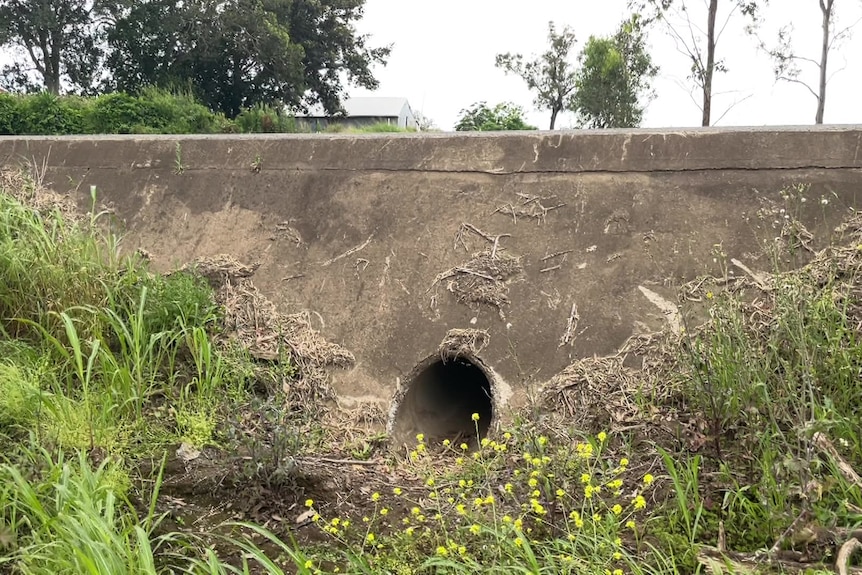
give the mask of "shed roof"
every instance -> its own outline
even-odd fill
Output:
[[[408,99],[401,97],[355,97],[353,98],[345,98],[342,102],[348,117],[399,117],[405,105],[409,106]],[[306,114],[299,114],[299,117],[322,118],[327,116],[322,107],[318,103],[310,108]]]
[[[396,117],[400,115],[405,105],[409,105],[407,99],[402,97],[357,97],[344,99],[343,105],[347,113],[348,117]]]

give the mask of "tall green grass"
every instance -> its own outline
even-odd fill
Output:
[[[62,450],[53,454],[42,448],[34,446],[16,452],[19,457],[26,457],[24,464],[8,462],[0,465],[0,525],[11,537],[0,557],[0,563],[10,566],[17,572],[37,574],[73,574],[156,573],[150,539],[155,522],[154,504],[150,504],[146,517],[139,517],[135,508],[126,497],[128,477],[119,465],[109,458],[94,467],[82,452],[68,457]]]

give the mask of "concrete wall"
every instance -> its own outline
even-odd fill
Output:
[[[335,386],[346,406],[362,398],[389,401],[397,381],[435,352],[450,328],[487,329],[491,340],[480,358],[518,393],[530,382],[546,381],[576,357],[611,353],[633,333],[667,327],[667,318],[645,293],[673,300],[676,286],[704,272],[718,272],[714,245],[754,269],[772,269],[759,247],[779,234],[784,206],[779,190],[805,183],[807,203],[793,204],[812,231],[828,232],[847,209],[859,207],[862,199],[862,127],[735,130],[565,132],[441,135],[184,137],[0,138],[0,163],[45,165],[45,181],[58,191],[72,190],[85,206],[92,184],[128,227],[127,248],[145,247],[163,269],[202,256],[229,252],[245,262],[261,262],[254,282],[285,311],[312,310],[324,335],[348,347],[358,358],[355,369],[334,373]],[[513,263],[514,276],[501,275],[509,303],[499,309],[483,303],[460,304],[452,292],[497,271],[479,270],[471,256],[483,250],[493,251],[493,261]],[[575,305],[578,317],[571,342],[560,344]],[[467,229],[466,223],[497,241],[496,245]]]

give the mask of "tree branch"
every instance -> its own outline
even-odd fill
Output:
[[[834,43],[839,40],[844,38],[844,36],[850,34],[848,33],[862,21],[862,16],[854,22],[840,31],[834,34],[829,42],[828,49],[831,51]]]
[[[729,106],[725,110],[718,118],[712,122],[713,126],[717,125],[730,111],[738,105],[745,101],[753,96],[753,94],[749,94],[743,98],[735,101]]]
[[[791,83],[795,83],[803,86],[819,101],[820,97],[817,92],[816,92],[805,82],[795,78],[783,76],[776,77],[776,81],[785,81]]]

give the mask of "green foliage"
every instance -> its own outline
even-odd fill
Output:
[[[127,318],[139,312],[144,325],[144,332],[147,336],[180,329],[184,326],[206,326],[216,319],[217,307],[214,302],[214,293],[205,279],[186,271],[179,271],[164,275],[152,275],[140,269],[141,273],[128,272],[118,279],[117,289],[113,291],[113,308],[117,310],[120,317]]]
[[[105,250],[103,242],[111,243],[112,239],[102,236],[94,229],[92,234],[81,233],[81,224],[68,224],[60,212],[41,214],[26,207],[0,190],[0,275],[5,279],[0,285],[0,329],[13,336],[38,335],[32,328],[33,324],[45,327],[49,333],[61,338],[63,331],[57,316],[51,314],[79,305],[98,305],[106,302],[107,294],[104,282],[117,273],[120,263],[111,249]]]
[[[145,87],[138,96],[120,92],[90,98],[67,96],[60,97],[45,93],[30,95],[0,94],[0,134],[15,135],[118,134],[136,133],[149,134],[169,134],[241,132],[296,132],[294,117],[274,108],[261,106],[242,112],[236,122],[227,121],[223,115],[212,112],[186,92],[174,92]]]
[[[20,133],[18,110],[18,101],[16,97],[10,94],[4,93],[0,93],[0,135],[12,135]]]
[[[19,454],[29,458],[29,466],[23,468],[9,463],[0,465],[2,484],[0,491],[0,524],[13,533],[13,542],[0,557],[0,564],[6,564],[15,571],[37,574],[108,573],[153,573],[148,538],[147,528],[149,521],[140,526],[134,508],[124,497],[129,485],[129,478],[117,463],[108,459],[93,470],[83,453],[67,460],[61,451],[56,458],[38,447],[32,447]],[[23,469],[33,470],[25,474]]]
[[[549,49],[533,59],[525,62],[522,54],[497,54],[496,59],[496,66],[520,77],[525,81],[529,89],[535,93],[534,105],[540,109],[547,109],[551,110],[550,129],[554,129],[558,114],[562,111],[571,108],[573,95],[576,88],[577,69],[570,61],[570,53],[576,41],[574,32],[567,26],[558,34],[554,24],[550,21],[548,35]]]
[[[467,109],[461,110],[461,116],[455,127],[455,131],[491,131],[514,130],[534,130],[537,128],[526,124],[523,118],[523,109],[511,103],[499,103],[490,109],[485,102],[479,102]]]
[[[176,94],[148,88],[141,96],[133,96],[123,93],[106,94],[93,99],[87,118],[89,124],[88,129],[93,133],[211,133],[220,131],[221,121],[218,115],[213,114],[204,106],[197,102],[189,94]]]
[[[114,93],[99,97],[94,101],[90,118],[91,130],[95,133],[117,133],[124,134],[133,133],[138,126],[152,125],[154,120],[158,120],[146,104],[138,99],[123,93]]]
[[[362,16],[365,0],[328,0],[317,2],[296,2],[241,0],[214,3],[204,0],[180,2],[157,0],[134,2],[127,0],[18,0],[0,3],[0,47],[11,48],[12,62],[0,70],[0,84],[10,90],[24,92],[44,90],[55,95],[65,91],[82,94],[117,91],[138,94],[149,86],[169,88],[177,86],[192,90],[207,106],[232,118],[253,105],[283,103],[295,109],[319,103],[330,113],[338,113],[345,82],[374,90],[378,84],[371,71],[372,65],[385,63],[391,47],[368,48],[368,36],[358,34],[354,25]],[[139,115],[130,102],[113,101],[107,116],[114,114],[125,120],[120,133],[151,125],[135,122]]]
[[[296,132],[297,130],[294,118],[283,111],[272,106],[261,104],[257,104],[252,107],[244,110],[236,117],[235,121],[242,132],[251,133],[273,133]]]
[[[580,67],[576,82],[577,89],[571,107],[577,114],[581,124],[590,128],[622,128],[640,126],[644,110],[644,99],[649,96],[651,79],[658,73],[647,50],[644,30],[638,16],[633,16],[630,20],[623,22],[615,35],[607,38],[591,37],[580,54]]]
[[[46,92],[19,99],[18,120],[13,119],[11,123],[12,128],[16,126],[19,134],[45,135],[86,133],[87,101],[76,97],[59,97]]]
[[[101,45],[102,29],[97,23],[99,3],[83,0],[17,0],[0,4],[0,46],[14,49],[16,54],[27,55],[3,67],[0,73],[6,88],[29,90],[35,88],[31,78],[31,70],[41,77],[41,87],[51,94],[60,94],[61,82],[68,84],[73,91],[86,92],[94,86],[103,53]]]
[[[138,260],[116,256],[116,238],[101,231],[97,215],[78,223],[69,223],[57,212],[39,214],[4,193],[0,195],[0,270],[7,281],[0,285],[0,344],[12,350],[7,337],[24,337],[48,359],[52,367],[49,372],[37,370],[26,352],[15,353],[16,363],[4,365],[1,384],[9,409],[4,426],[32,423],[44,432],[45,439],[61,446],[90,449],[98,447],[112,453],[123,453],[140,427],[152,397],[177,397],[183,405],[193,405],[195,413],[210,413],[209,437],[217,420],[215,407],[226,398],[222,392],[227,385],[219,351],[212,346],[207,331],[217,318],[212,289],[201,278],[181,271],[164,277],[150,274]],[[234,400],[245,391],[243,377],[231,392]],[[30,416],[38,411],[42,414],[35,423]]]
[[[27,428],[35,422],[38,412],[40,388],[38,379],[24,367],[13,363],[0,363],[0,430],[6,431],[13,427]]]
[[[204,549],[206,543],[177,533],[155,536],[155,502],[161,478],[157,476],[149,504],[129,498],[132,482],[124,462],[185,442],[203,446],[214,442],[217,427],[236,406],[248,400],[248,389],[254,383],[255,367],[247,352],[215,345],[211,332],[217,318],[212,290],[201,278],[182,271],[161,277],[151,274],[140,259],[120,259],[116,254],[116,238],[104,232],[97,213],[79,221],[66,219],[57,211],[39,213],[8,194],[32,200],[35,187],[31,182],[5,175],[3,181],[23,189],[0,190],[0,299],[3,324],[0,330],[0,505],[0,571],[43,574],[164,573],[165,545],[184,552],[169,557],[170,565],[182,572],[194,572],[196,556],[207,557],[207,565],[226,573],[232,569]],[[287,364],[277,373],[278,385],[284,385],[292,372]],[[293,430],[292,441],[300,443],[306,438]],[[287,444],[278,450],[280,464]]]
[[[371,66],[385,61],[390,48],[367,48],[367,37],[357,35],[354,25],[362,13],[364,0],[308,2],[261,2],[257,0],[235,0],[216,4],[199,0],[181,3],[158,1],[130,3],[116,0],[111,8],[115,23],[108,32],[110,84],[113,88],[134,92],[147,85],[169,86],[176,85],[190,86],[208,106],[233,119],[244,109],[259,104],[284,103],[293,108],[319,103],[330,113],[339,112],[343,77],[353,84],[372,89],[378,85],[371,72]],[[200,23],[193,28],[186,25],[191,21]]]
[[[374,124],[359,126],[353,126],[335,121],[331,121],[324,131],[327,133],[354,133],[358,134],[367,133],[401,133],[415,131],[408,129],[386,122],[379,122]]]

